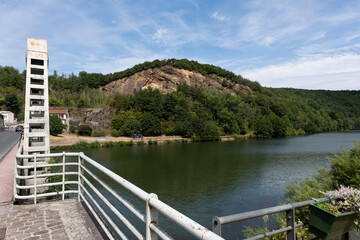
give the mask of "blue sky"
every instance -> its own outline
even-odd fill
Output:
[[[98,1],[34,0],[16,0],[8,1],[0,0],[0,66],[12,65],[21,71],[25,69],[26,37],[47,38],[50,61],[50,72],[78,73],[80,71],[108,73],[120,71],[142,62],[170,58],[186,58],[219,66],[268,87],[287,87],[313,89],[360,90],[360,0],[337,1],[325,0],[312,1],[308,0],[295,1],[279,0],[228,0],[220,1],[172,0],[133,1],[111,0]]]

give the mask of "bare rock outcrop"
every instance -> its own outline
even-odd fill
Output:
[[[114,110],[108,105],[106,105],[102,108],[89,108],[77,109],[79,108],[70,109],[70,125],[78,126],[81,124],[87,124],[93,127],[98,128],[110,128],[111,124],[111,119],[114,114]]]
[[[197,72],[190,71],[188,70],[175,68],[171,66],[164,66],[162,67],[146,70],[133,74],[132,76],[123,78],[109,83],[100,89],[110,94],[117,92],[121,94],[132,94],[135,89],[140,90],[148,88],[159,89],[163,94],[176,91],[179,84],[186,84],[195,87],[201,87],[209,89],[213,89],[230,93],[230,94],[235,95],[237,90],[245,93],[253,91],[247,86],[231,83],[226,79],[215,75],[205,76]],[[231,88],[224,86],[225,85],[231,86]]]

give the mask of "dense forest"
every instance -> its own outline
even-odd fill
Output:
[[[329,131],[339,131],[355,129],[360,129],[360,91],[343,91],[307,90],[284,88],[266,88],[255,82],[245,79],[238,75],[218,67],[184,59],[179,60],[171,59],[143,63],[123,71],[105,75],[98,73],[91,73],[81,72],[77,75],[59,75],[55,72],[49,76],[49,102],[51,106],[63,106],[77,108],[95,107],[100,108],[107,104],[115,110],[116,114],[111,120],[111,135],[116,136],[128,136],[132,133],[141,133],[146,136],[163,134],[190,137],[196,140],[207,141],[219,139],[221,135],[249,134],[259,137],[278,137]],[[229,89],[236,83],[250,87],[253,91],[246,94],[240,91],[234,96],[224,92],[208,89],[191,87],[187,85],[179,85],[177,91],[165,95],[154,89],[136,91],[131,95],[122,95],[118,93],[107,95],[99,89],[111,81],[130,76],[141,71],[167,65],[200,73],[208,76],[215,75],[227,79],[222,86]],[[0,67],[0,109],[14,111],[18,119],[23,119],[25,72],[21,73],[12,67]]]

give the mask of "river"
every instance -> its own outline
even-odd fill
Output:
[[[327,157],[335,153],[341,152],[341,148],[348,149],[354,146],[354,140],[360,140],[360,130],[343,133],[325,133],[303,136],[275,139],[253,139],[228,142],[195,143],[187,144],[168,144],[96,149],[86,149],[84,153],[124,178],[148,192],[156,193],[161,200],[201,224],[211,229],[211,221],[213,216],[221,216],[253,210],[277,205],[279,201],[284,200],[284,188],[290,181],[301,180],[316,173],[316,167],[329,167]],[[237,224],[223,226],[223,231],[226,238],[235,239],[240,235],[244,225],[249,224],[249,221]],[[189,239],[188,235],[174,226],[170,225],[166,227],[168,231],[174,233],[177,239]],[[162,223],[167,222],[162,216],[161,219]]]

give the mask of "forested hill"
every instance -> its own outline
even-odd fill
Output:
[[[103,132],[109,131],[114,136],[122,135],[127,136],[131,133],[138,132],[147,135],[157,135],[164,134],[191,137],[196,140],[216,140],[220,135],[239,134],[253,134],[259,137],[280,137],[288,135],[308,134],[327,131],[340,131],[352,129],[360,129],[360,91],[342,91],[308,90],[281,88],[265,88],[258,84],[226,70],[207,64],[201,64],[194,61],[169,59],[143,63],[121,72],[106,75],[95,73],[80,72],[78,76],[73,74],[67,75],[59,75],[55,72],[49,77],[50,95],[50,106],[65,106],[71,109],[73,114],[80,113],[81,108],[102,108],[106,105],[111,108],[114,115],[101,120],[96,126],[101,128],[103,122],[111,122],[111,129],[99,129]],[[20,120],[23,116],[25,73],[20,73],[12,67],[0,67],[0,108],[15,112]],[[139,87],[134,91],[131,84]]]

